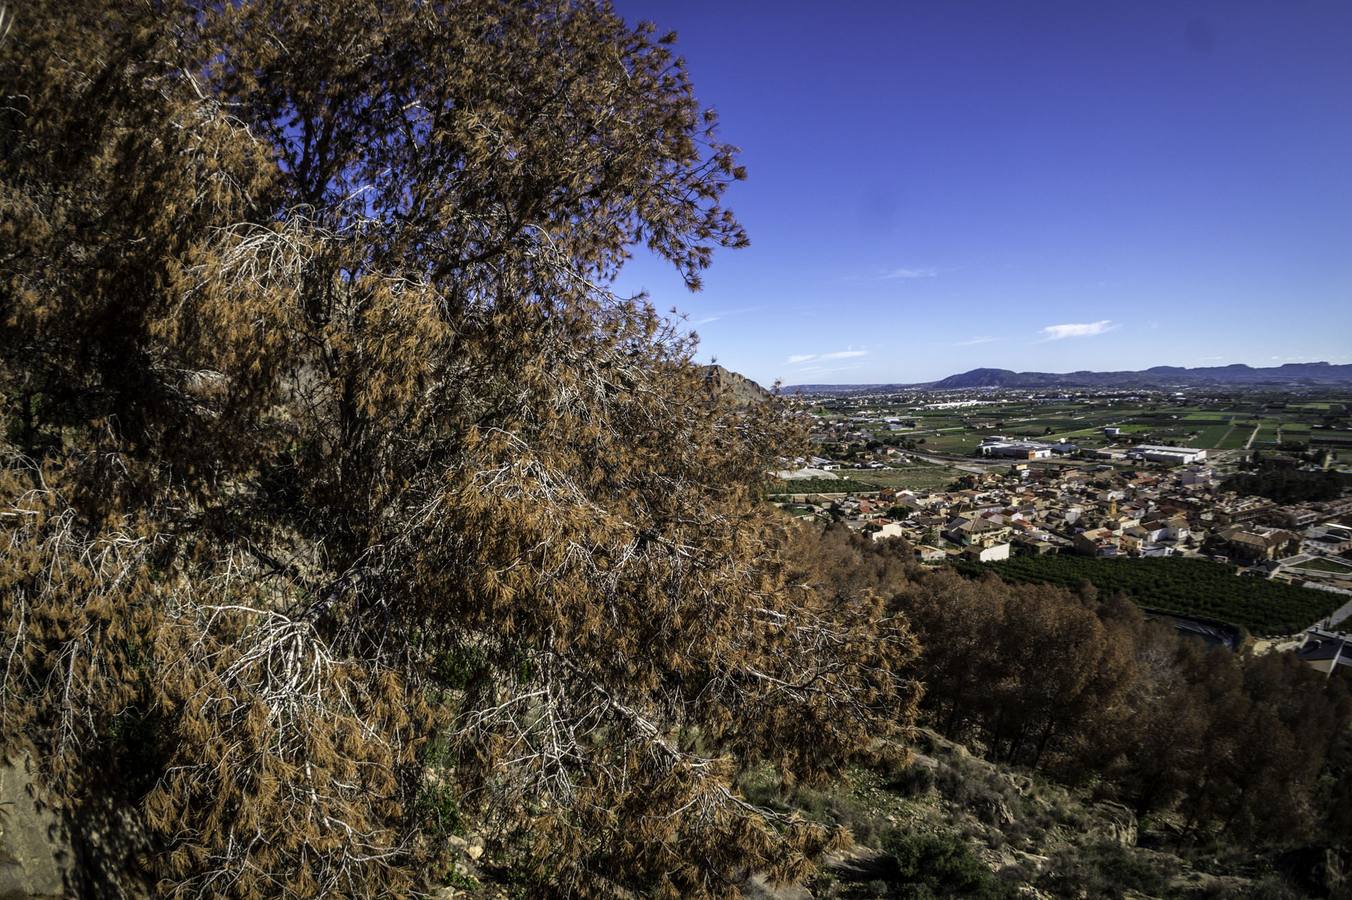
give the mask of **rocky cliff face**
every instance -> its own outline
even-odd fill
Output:
[[[739,405],[747,405],[764,401],[770,397],[770,393],[755,382],[742,375],[715,364],[702,367],[709,382],[715,391],[722,393],[730,393]]]
[[[41,803],[39,790],[33,779],[27,756],[0,761],[0,900],[20,900],[24,898],[55,898],[71,896],[67,889],[72,858],[62,823],[51,808]]]

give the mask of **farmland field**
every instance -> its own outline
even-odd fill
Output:
[[[961,473],[945,466],[925,465],[862,471],[850,474],[854,480],[883,487],[923,491],[942,490],[954,481]]]
[[[818,478],[806,478],[802,479],[772,479],[766,490],[768,495],[791,495],[821,493],[861,493],[874,492],[879,489],[876,485],[853,480],[849,478],[832,479]]]
[[[982,432],[952,432],[936,436],[929,436],[922,448],[942,453],[972,454],[982,441]]]
[[[1008,581],[1053,583],[1073,588],[1088,580],[1103,593],[1123,592],[1144,609],[1242,626],[1259,635],[1292,634],[1306,628],[1337,609],[1346,600],[1342,595],[1255,578],[1236,576],[1234,567],[1200,559],[1099,559],[1069,556],[1017,557],[999,563],[954,563],[957,569],[967,575],[993,573]]]
[[[1352,565],[1345,564],[1331,560],[1315,558],[1293,565],[1291,568],[1348,575],[1352,575]]]
[[[1352,445],[1352,431],[1342,430],[1319,429],[1309,431],[1308,440],[1313,444],[1328,444],[1336,446],[1347,446]]]
[[[1073,442],[1087,449],[1136,443],[1167,443],[1218,451],[1243,450],[1253,436],[1253,447],[1271,451],[1283,443],[1299,442],[1334,448],[1352,446],[1352,431],[1345,420],[1346,405],[1342,397],[1325,401],[1317,398],[1289,404],[1283,400],[1231,398],[1222,402],[1186,402],[1105,400],[991,403],[959,408],[923,409],[882,402],[866,408],[844,401],[819,407],[824,414],[857,423],[859,429],[889,444],[915,444],[919,450],[963,456],[974,456],[983,437],[1002,434],[1017,439]],[[885,415],[916,422],[914,427],[898,427],[881,422]],[[1120,436],[1104,436],[1105,425],[1121,429]]]
[[[1197,447],[1205,449],[1212,449],[1220,447],[1226,436],[1230,434],[1232,427],[1228,424],[1222,425],[1213,425],[1205,427],[1197,439]]]

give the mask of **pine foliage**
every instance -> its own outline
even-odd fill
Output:
[[[10,446],[2,480],[0,733],[7,748],[28,744],[71,815],[91,814],[89,797],[112,798],[138,861],[105,877],[181,896],[407,895],[444,868],[444,840],[426,814],[429,785],[448,790],[512,863],[548,889],[585,896],[626,889],[684,896],[731,896],[750,871],[794,878],[840,836],[754,807],[732,788],[737,772],[769,759],[793,779],[818,779],[913,719],[918,690],[903,674],[917,649],[903,618],[888,615],[876,594],[825,592],[796,566],[784,528],[757,499],[767,473],[800,433],[780,403],[735,404],[692,365],[693,343],[643,297],[616,296],[610,282],[636,246],[669,260],[694,289],[715,248],[747,243],[721,196],[743,172],[695,96],[670,40],[596,2],[263,0],[221,5],[76,0],[18,10],[0,56],[0,387]]]

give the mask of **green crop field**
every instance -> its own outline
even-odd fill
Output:
[[[1032,402],[996,403],[958,409],[917,410],[894,404],[881,403],[865,408],[848,404],[825,408],[838,419],[892,415],[917,421],[916,427],[893,432],[880,423],[860,426],[878,438],[892,444],[915,442],[921,451],[973,457],[983,437],[1000,434],[1019,439],[1074,442],[1087,449],[1122,443],[1168,443],[1220,451],[1243,449],[1254,436],[1252,447],[1271,451],[1283,443],[1303,442],[1330,447],[1352,446],[1352,431],[1338,418],[1346,413],[1342,399],[1324,401],[1316,398],[1292,405],[1268,400],[1183,403],[1101,401],[1041,403]],[[891,477],[886,481],[908,481],[918,489],[924,489],[934,476],[917,474],[912,478]],[[1104,437],[1101,429],[1110,425],[1122,429],[1121,437]],[[1315,427],[1332,423],[1334,428]]]
[[[1314,558],[1300,563],[1291,567],[1298,570],[1307,570],[1347,575],[1352,575],[1352,565],[1345,564],[1331,560],[1319,558]]]
[[[1340,595],[1257,578],[1236,576],[1234,567],[1205,560],[1170,558],[1132,559],[1099,559],[1071,556],[1017,557],[999,563],[954,563],[957,569],[967,575],[994,573],[1009,581],[1052,583],[1072,588],[1087,580],[1104,593],[1122,592],[1144,609],[1242,626],[1259,635],[1292,634],[1305,629],[1337,609],[1346,599]]]
[[[1213,449],[1221,446],[1223,441],[1231,431],[1231,425],[1225,424],[1223,425],[1213,425],[1205,427],[1197,439],[1197,447],[1204,449]]]

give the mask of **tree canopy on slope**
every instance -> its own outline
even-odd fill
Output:
[[[0,374],[7,438],[3,494],[0,732],[7,747],[34,750],[47,785],[72,816],[105,815],[134,837],[140,869],[82,876],[141,880],[173,895],[405,895],[436,870],[442,847],[428,810],[447,799],[482,823],[540,885],[587,895],[621,887],[689,896],[732,894],[749,870],[791,877],[835,836],[751,806],[730,788],[737,769],[769,758],[795,779],[826,775],[874,737],[910,723],[918,690],[899,674],[916,651],[909,629],[872,595],[828,596],[792,566],[781,526],[755,492],[798,429],[777,402],[739,408],[691,364],[694,345],[643,297],[617,297],[610,280],[636,248],[670,260],[693,289],[716,249],[747,243],[722,196],[743,171],[695,96],[670,40],[592,0],[129,2],[78,0],[24,6],[0,51]]]

